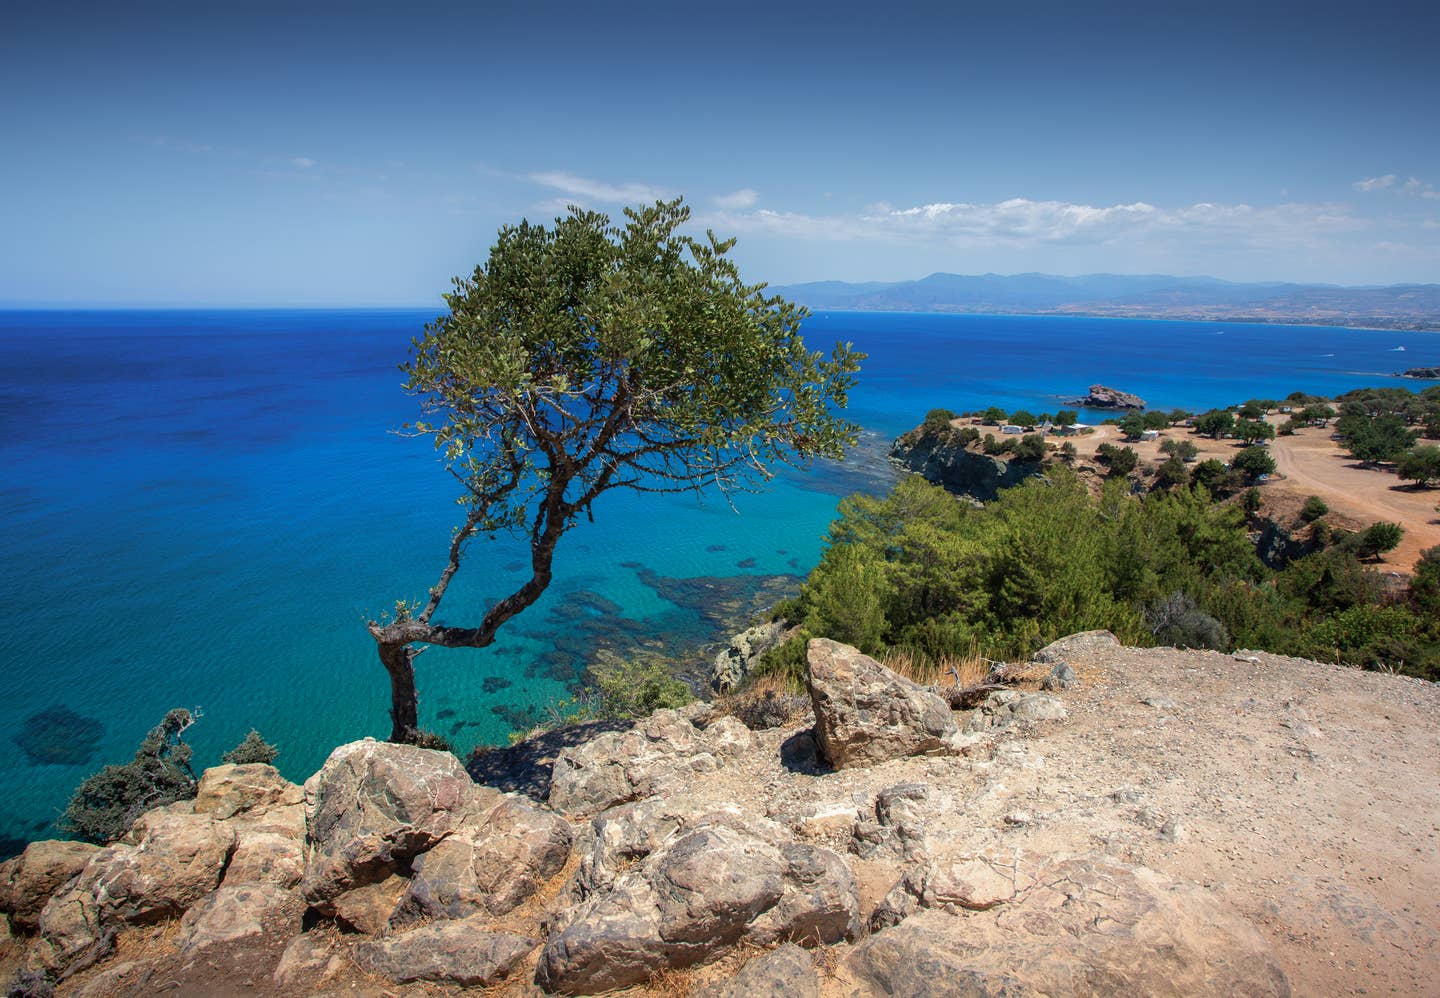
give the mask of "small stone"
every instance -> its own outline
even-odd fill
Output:
[[[1152,708],[1169,710],[1175,709],[1177,705],[1175,701],[1171,699],[1157,696],[1148,696],[1141,699],[1141,703]]]
[[[1066,663],[1062,661],[1056,663],[1052,670],[1042,682],[1041,689],[1047,691],[1061,691],[1071,689],[1078,681],[1074,670]]]
[[[1160,836],[1164,841],[1171,842],[1179,842],[1185,837],[1186,833],[1182,823],[1178,818],[1170,818],[1165,822],[1160,831]]]
[[[1006,825],[1014,827],[1019,827],[1028,825],[1032,823],[1032,817],[1028,812],[1022,811],[1016,811],[1005,815],[1003,819]]]

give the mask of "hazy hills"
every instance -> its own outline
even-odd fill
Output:
[[[937,273],[916,281],[854,283],[827,281],[777,287],[772,290],[813,309],[1049,314],[1366,326],[1379,328],[1440,330],[1440,284],[1424,284],[1350,287],[1285,283],[1235,283],[1207,277],[1099,274],[1069,277],[1033,273],[1013,275],[961,275]]]

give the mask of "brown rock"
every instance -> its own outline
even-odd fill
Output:
[[[500,981],[536,946],[535,941],[522,936],[487,931],[476,918],[423,926],[386,939],[358,944],[352,951],[356,962],[365,969],[400,983],[427,981],[457,984],[468,987],[487,987]]]
[[[397,874],[392,874],[383,880],[353,888],[338,895],[332,902],[334,915],[338,922],[354,931],[374,935],[388,928],[409,886],[409,879]]]
[[[791,943],[787,943],[771,951],[755,956],[730,980],[713,984],[698,991],[695,998],[819,998],[819,987],[812,958],[806,951]]]
[[[869,765],[907,756],[951,752],[950,740],[959,734],[947,702],[896,674],[854,648],[826,639],[812,639],[808,644],[806,678],[816,718],[815,732],[822,756],[835,768]]]
[[[21,855],[0,864],[0,911],[8,916],[13,932],[30,933],[38,930],[40,914],[49,898],[80,873],[98,850],[97,846],[82,842],[48,840],[30,843]]]
[[[267,884],[221,887],[188,910],[182,919],[176,943],[183,952],[193,952],[268,934],[286,937],[299,933],[305,904],[296,892]]]
[[[283,779],[273,765],[257,764],[228,764],[205,770],[199,780],[192,810],[198,814],[210,814],[219,821],[246,812],[281,805],[296,805],[303,802],[303,789]]]

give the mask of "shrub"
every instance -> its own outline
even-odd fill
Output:
[[[1247,515],[1253,516],[1260,510],[1262,503],[1262,498],[1260,492],[1257,488],[1251,487],[1245,491],[1241,498],[1241,505]]]
[[[1138,454],[1130,447],[1118,447],[1107,442],[1100,444],[1097,450],[1097,460],[1107,465],[1111,476],[1120,477],[1127,475],[1134,470],[1138,463]]]
[[[1172,456],[1159,466],[1155,483],[1156,487],[1162,489],[1169,489],[1179,487],[1188,483],[1189,473],[1182,460],[1177,456]]]
[[[956,418],[955,413],[945,408],[933,408],[927,414],[924,421],[925,430],[932,432],[943,432],[949,430],[951,421]]]
[[[647,716],[658,709],[679,708],[695,700],[695,696],[687,684],[671,673],[668,661],[659,656],[643,656],[594,667],[591,671],[595,697],[593,704],[595,717],[608,720],[625,720]]]
[[[982,446],[983,452],[987,455],[997,455],[1002,452],[1003,446],[997,438],[992,433],[986,433],[983,439]]]
[[[978,440],[980,436],[979,430],[972,426],[961,427],[955,434],[961,446],[966,447]]]
[[[1198,454],[1198,447],[1193,441],[1168,438],[1160,442],[1160,452],[1177,457],[1184,463],[1194,459]]]
[[[1018,461],[1035,462],[1042,461],[1046,453],[1046,446],[1043,436],[1039,434],[1027,434],[1020,439],[1015,448],[1014,456]]]
[[[438,733],[428,730],[422,729],[417,731],[410,744],[420,748],[438,751],[448,752],[452,751],[452,746],[448,739]]]
[[[123,835],[136,818],[150,809],[196,796],[196,780],[190,765],[192,750],[182,739],[183,732],[197,719],[189,710],[175,709],[166,714],[161,723],[146,735],[129,764],[107,766],[81,783],[58,822],[59,826],[78,838],[98,844],[108,844]]]
[[[1343,548],[1352,552],[1359,558],[1378,558],[1380,554],[1394,549],[1403,537],[1404,531],[1401,524],[1381,521],[1372,525],[1364,531],[1346,536],[1342,544]]]
[[[1022,427],[1031,428],[1037,425],[1037,419],[1033,414],[1025,410],[1018,410],[1010,415],[1009,420],[1011,424]]]
[[[1178,592],[1153,604],[1146,610],[1146,620],[1158,643],[1180,648],[1195,648],[1223,650],[1228,646],[1229,638],[1222,623],[1201,609],[1196,601],[1186,593]]]
[[[1232,462],[1232,467],[1243,474],[1252,481],[1263,475],[1268,475],[1274,472],[1276,467],[1274,459],[1263,447],[1251,446],[1245,448],[1238,453]]]
[[[279,749],[274,745],[265,741],[256,729],[251,729],[242,741],[229,751],[222,755],[222,762],[228,764],[251,764],[255,763],[272,764],[279,754]]]
[[[1072,441],[1066,441],[1060,447],[1060,456],[1064,461],[1068,463],[1073,461],[1077,455],[1077,451]]]
[[[1325,515],[1330,511],[1327,503],[1320,497],[1312,495],[1306,501],[1300,515],[1302,520],[1307,523],[1312,523]]]
[[[1399,456],[1396,461],[1396,472],[1400,478],[1413,481],[1421,488],[1427,487],[1434,481],[1440,478],[1440,446],[1428,445],[1420,445]]]
[[[984,411],[981,416],[981,421],[986,425],[997,425],[1003,421],[1006,417],[1005,411],[999,407],[991,406]]]
[[[1122,418],[1118,425],[1127,440],[1139,440],[1147,427],[1144,417],[1138,413],[1131,413]]]

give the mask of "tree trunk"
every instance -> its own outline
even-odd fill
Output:
[[[378,643],[379,656],[390,677],[392,705],[390,712],[392,720],[392,730],[390,741],[400,743],[413,743],[418,732],[418,696],[416,691],[413,662],[416,653],[407,643]]]

